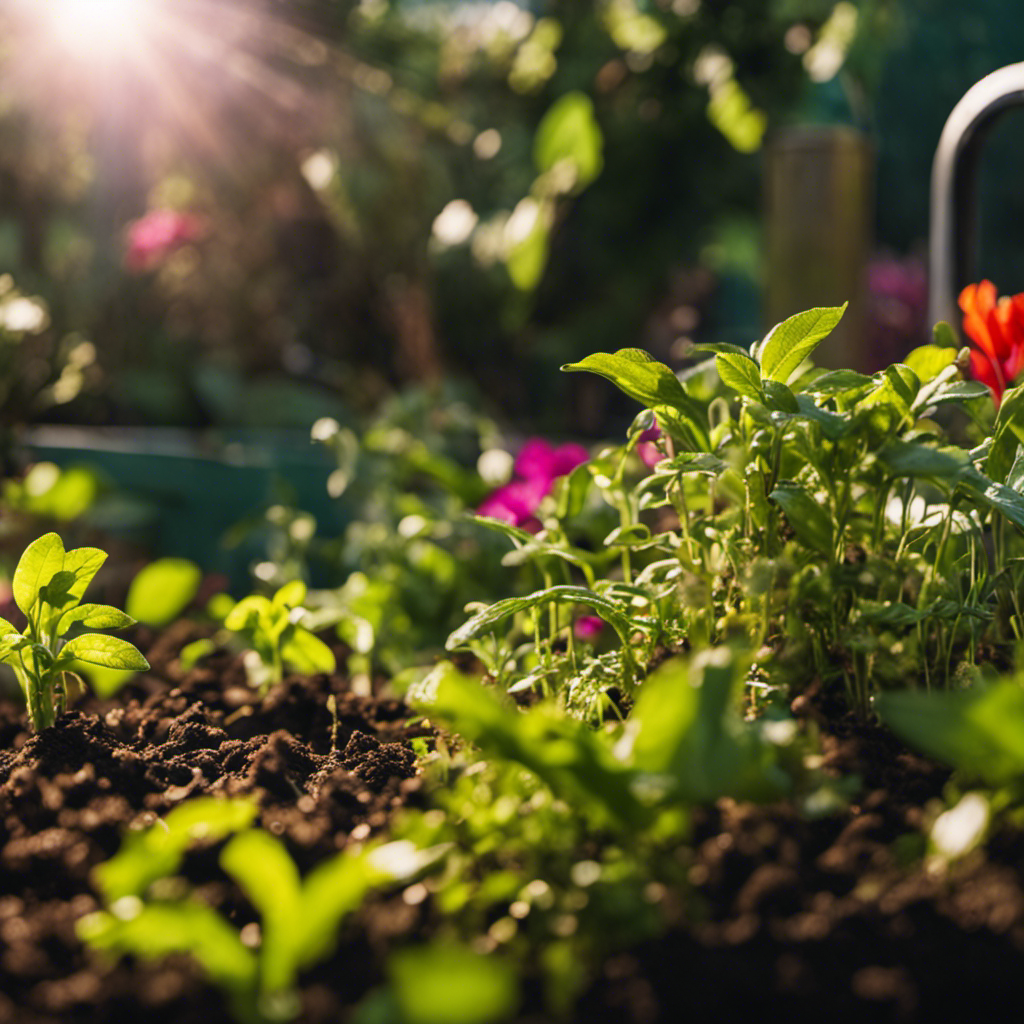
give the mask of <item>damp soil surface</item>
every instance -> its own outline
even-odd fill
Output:
[[[182,623],[160,637],[135,637],[155,668],[112,702],[87,699],[49,730],[30,737],[18,708],[0,703],[0,1024],[106,1024],[144,1014],[148,1024],[220,1024],[229,1020],[219,996],[185,956],[154,964],[100,961],[75,938],[75,921],[98,906],[89,879],[91,868],[115,853],[126,829],[144,827],[191,797],[208,794],[257,797],[260,824],[283,839],[303,871],[347,845],[387,833],[389,818],[400,807],[424,803],[411,740],[430,735],[398,700],[355,695],[341,676],[288,679],[262,699],[247,687],[240,663],[224,653],[183,675],[175,653],[195,635]],[[944,1019],[952,1008],[968,1008],[972,1019],[1024,1020],[1024,843],[1016,832],[996,835],[986,853],[944,874],[928,870],[920,855],[922,828],[947,782],[947,772],[910,754],[885,732],[833,715],[822,739],[825,768],[863,781],[849,808],[813,819],[785,804],[759,808],[726,800],[696,813],[692,841],[678,852],[688,866],[689,891],[660,894],[671,918],[663,936],[609,956],[575,1009],[576,1024],[730,1021],[766,1014],[790,1021],[923,1022]],[[301,1024],[339,1024],[382,978],[383,952],[395,944],[424,936],[430,902],[410,907],[398,895],[375,898],[343,928],[338,953],[304,977]],[[215,847],[190,853],[182,871],[202,897],[241,927],[253,911],[217,870]],[[521,1024],[548,1021],[541,1008],[527,1006]]]

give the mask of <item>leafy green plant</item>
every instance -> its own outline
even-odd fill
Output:
[[[432,865],[445,849],[420,850],[407,841],[344,851],[319,865],[303,880],[283,843],[266,832],[248,827],[258,811],[253,801],[204,798],[188,802],[145,831],[129,834],[117,856],[95,868],[94,881],[108,908],[80,919],[77,933],[94,949],[117,955],[131,954],[149,959],[187,952],[198,961],[212,982],[224,991],[234,1018],[243,1024],[264,1024],[292,1020],[301,1009],[296,989],[298,974],[331,953],[341,921],[357,909],[370,891],[409,880]],[[237,832],[220,853],[220,863],[260,915],[260,938],[256,949],[242,940],[237,929],[217,912],[171,882],[189,848],[199,841],[218,841]]]
[[[86,547],[66,551],[58,534],[50,532],[29,545],[22,555],[12,579],[13,598],[28,622],[21,632],[10,622],[0,618],[0,660],[12,667],[25,697],[31,726],[37,730],[51,726],[66,707],[69,680],[80,679],[73,670],[77,662],[118,670],[141,671],[149,668],[148,662],[131,643],[111,636],[90,632],[69,636],[78,626],[90,629],[118,629],[134,624],[132,617],[112,606],[81,603],[86,589],[107,557],[101,549]]]
[[[236,636],[251,655],[246,662],[250,683],[264,691],[282,680],[286,666],[299,673],[335,672],[336,661],[332,650],[303,624],[308,613],[304,606],[308,589],[302,581],[292,581],[279,589],[269,598],[258,594],[250,595],[235,603],[222,599],[219,603],[223,609],[223,626],[225,631]],[[199,641],[203,646],[192,654],[205,652],[209,645]]]

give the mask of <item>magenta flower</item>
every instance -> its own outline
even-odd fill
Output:
[[[655,425],[644,431],[640,436],[636,449],[637,454],[648,468],[652,468],[664,458],[664,454],[654,442],[663,435],[655,419]]]
[[[604,628],[604,622],[600,617],[591,615],[587,615],[579,617],[574,624],[573,630],[576,638],[582,641],[591,643],[595,642],[602,632]]]
[[[550,491],[554,480],[565,475],[590,458],[586,449],[577,444],[566,444],[556,448],[542,438],[532,438],[524,444],[514,464],[515,479],[492,493],[477,509],[478,513],[536,532],[542,527],[534,516],[542,500]]]
[[[127,231],[126,251],[124,260],[126,269],[133,273],[143,273],[156,268],[172,251],[199,238],[203,229],[202,221],[196,216],[165,209],[151,211],[130,224]]]
[[[514,480],[491,493],[477,509],[478,514],[501,520],[515,526],[528,528],[533,524],[539,525],[533,516],[550,487],[537,480]]]
[[[514,471],[518,476],[528,480],[544,480],[549,485],[555,479],[569,473],[579,465],[589,460],[589,455],[586,449],[580,445],[569,443],[556,448],[542,438],[531,438],[524,444],[515,462]]]

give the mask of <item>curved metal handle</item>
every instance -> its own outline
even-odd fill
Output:
[[[977,169],[981,145],[994,122],[1010,108],[1024,104],[1024,66],[1024,62],[1004,67],[988,75],[970,88],[952,111],[943,129],[933,164],[931,188],[931,232],[929,246],[929,315],[931,324],[944,320],[956,325],[958,319],[956,299],[959,289],[970,281],[976,264]]]

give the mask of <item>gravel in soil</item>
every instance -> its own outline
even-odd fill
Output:
[[[246,686],[241,665],[222,654],[182,677],[173,655],[189,637],[179,628],[147,645],[154,671],[123,692],[117,704],[87,700],[50,730],[30,737],[17,710],[0,704],[0,1024],[101,1024],[144,1013],[151,1024],[215,1024],[228,1019],[221,1001],[186,956],[155,964],[102,962],[84,951],[74,935],[75,920],[97,907],[88,872],[117,851],[125,828],[143,827],[193,795],[255,795],[261,825],[282,838],[303,871],[349,843],[383,833],[395,808],[421,800],[410,740],[424,731],[409,725],[409,712],[399,701],[355,696],[338,676],[288,680],[261,699]],[[844,718],[823,739],[826,764],[837,771],[858,773],[865,784],[854,805],[839,815],[808,820],[786,805],[755,807],[726,800],[696,814],[693,842],[680,852],[689,865],[690,893],[664,895],[673,919],[666,935],[610,957],[576,1009],[578,1024],[719,1021],[767,1011],[791,1021],[928,1021],[942,1019],[951,1006],[968,1007],[974,1019],[1020,1019],[1024,1010],[1024,848],[1018,835],[1001,836],[980,856],[941,876],[904,853],[913,849],[928,801],[940,795],[947,773],[909,754],[885,733]],[[301,1024],[336,1024],[380,978],[380,952],[396,939],[414,936],[430,910],[392,898],[376,898],[346,927],[339,952],[305,977]],[[216,869],[216,848],[190,853],[182,872],[210,903],[242,927],[253,911]],[[546,1020],[534,1007],[530,1022]]]

